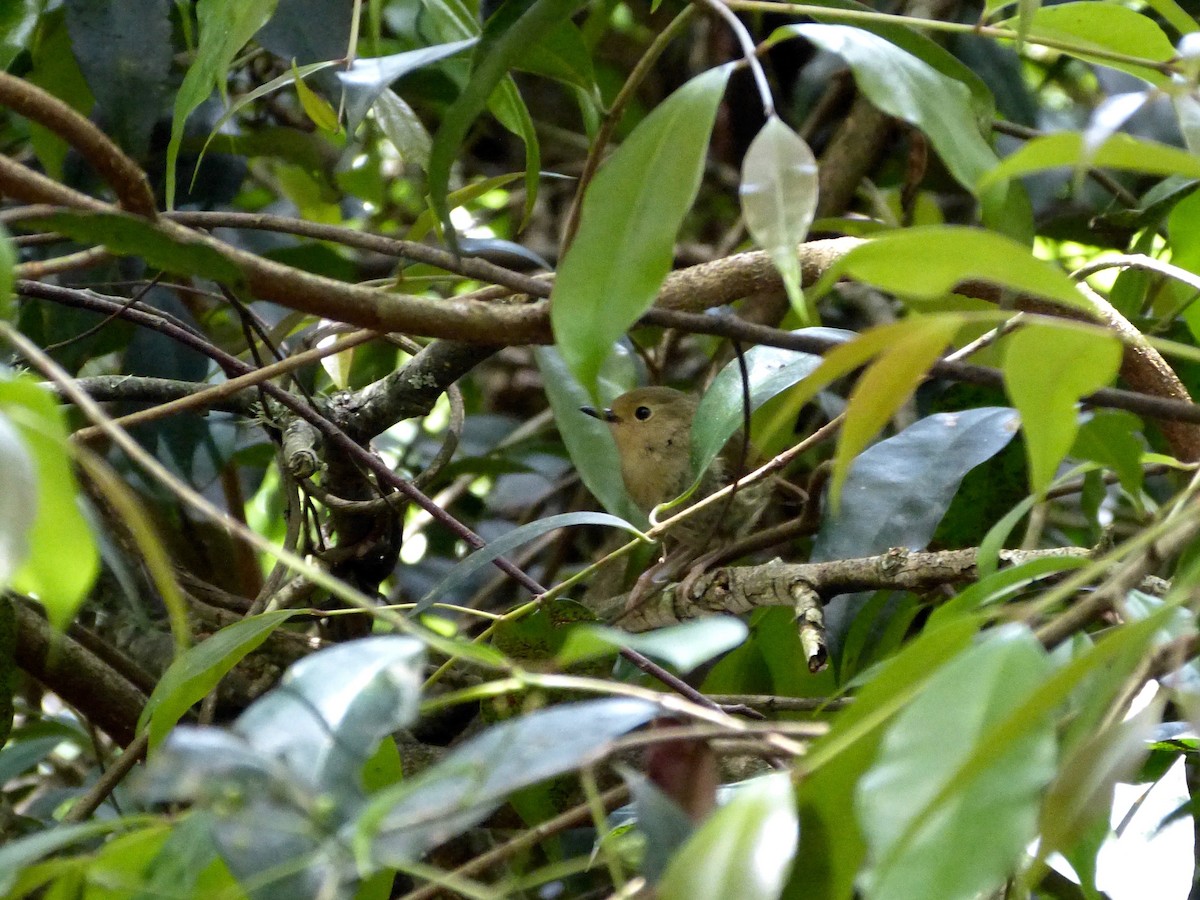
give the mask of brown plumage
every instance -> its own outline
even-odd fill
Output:
[[[695,397],[667,387],[637,388],[616,398],[610,408],[599,410],[585,406],[582,411],[608,423],[617,446],[623,480],[631,499],[645,512],[680,495],[691,484],[690,455],[692,423],[699,403]],[[762,513],[772,489],[767,481],[737,491],[731,501],[719,501],[673,527],[668,534],[695,554],[715,549],[749,532]],[[736,469],[736,460],[742,449],[741,435],[736,435],[704,474],[699,488],[686,505],[690,505],[728,484]]]

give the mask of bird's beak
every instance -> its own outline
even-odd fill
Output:
[[[582,406],[579,410],[587,415],[600,420],[611,423],[618,421],[611,408],[598,409],[590,406]]]

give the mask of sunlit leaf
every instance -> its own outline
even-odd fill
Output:
[[[851,249],[821,278],[821,285],[831,285],[838,278],[848,275],[902,296],[934,300],[949,293],[960,283],[975,280],[984,281],[1019,292],[1058,301],[1066,305],[1090,309],[1090,305],[1070,278],[1057,267],[1032,255],[1027,247],[994,232],[954,226],[926,226],[895,231],[880,235]]]
[[[984,175],[980,182],[981,189],[997,181],[1063,166],[1078,166],[1085,158],[1090,166],[1169,176],[1176,175],[1200,178],[1200,158],[1185,150],[1123,133],[1114,134],[1089,155],[1082,134],[1078,132],[1059,132],[1032,139]]]
[[[1156,62],[1166,62],[1176,54],[1171,42],[1151,17],[1114,3],[1098,3],[1078,0],[1074,2],[1041,5],[1025,22],[1009,20],[1003,25],[1019,27],[1031,42],[1047,39],[1056,42],[1055,49],[1098,64],[1122,70],[1157,85],[1167,82],[1167,77],[1155,69],[1088,54],[1089,49],[1107,50]]]
[[[1054,478],[1058,466],[1071,447],[1078,429],[1077,404],[1080,398],[1111,383],[1119,367],[1122,347],[1115,337],[1092,331],[1035,325],[1022,328],[1006,339],[1004,361],[1006,391],[1020,412],[1030,461],[1030,480],[1035,491],[1043,491]]]
[[[1049,717],[1028,719],[1023,734],[983,772],[956,791],[927,818],[916,820],[995,722],[1013,711],[1049,673],[1050,663],[1043,648],[1025,627],[1007,625],[942,667],[888,729],[875,764],[859,783],[855,803],[872,858],[864,880],[867,898],[933,897],[968,900],[1002,880],[1015,864],[1035,834],[1040,791],[1054,774],[1055,737]]]
[[[50,621],[59,631],[67,627],[96,577],[99,567],[99,556],[90,528],[79,507],[78,486],[67,452],[67,431],[63,413],[50,393],[29,379],[0,379],[0,413],[17,432],[36,470],[36,513],[28,538],[29,550],[24,562],[9,582],[17,591],[35,596],[44,606]]]
[[[556,658],[559,665],[565,667],[587,660],[610,654],[614,648],[631,648],[651,658],[666,663],[685,675],[700,665],[741,644],[750,632],[743,621],[729,616],[712,616],[643,634],[632,634],[616,629],[593,625],[580,625],[572,628]]]
[[[650,307],[671,265],[676,234],[698,191],[710,132],[731,69],[721,66],[690,80],[646,117],[599,171],[587,191],[577,237],[560,265],[552,296],[551,321],[558,347],[572,372],[589,392],[594,392],[602,363],[619,337]]]
[[[739,190],[743,215],[747,228],[757,243],[767,251],[781,275],[793,308],[805,324],[812,320],[814,312],[806,308],[802,291],[798,246],[805,238],[816,213],[818,198],[818,179],[816,159],[807,143],[776,116],[772,116],[756,136],[744,157]]]
[[[298,97],[305,112],[313,123],[319,128],[329,133],[336,133],[340,131],[340,125],[337,113],[328,100],[316,93],[308,86],[300,75],[294,59],[292,65],[292,73]]]
[[[776,900],[789,872],[798,841],[798,827],[791,779],[785,772],[760,777],[740,787],[731,800],[714,813],[679,850],[668,866],[656,893],[664,900],[692,900],[699,897],[737,897],[746,900]]]
[[[906,320],[908,327],[893,346],[886,349],[858,380],[849,399],[834,459],[834,466],[830,484],[830,499],[835,509],[851,462],[912,394],[960,328],[960,322],[953,315]]]

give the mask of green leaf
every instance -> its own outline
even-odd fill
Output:
[[[184,78],[174,105],[171,136],[167,150],[166,173],[166,201],[168,209],[173,208],[176,189],[176,165],[187,119],[195,109],[209,97],[214,88],[219,88],[224,98],[226,73],[236,54],[269,19],[278,0],[198,0],[196,6],[199,28],[199,41],[196,57]]]
[[[259,646],[281,625],[296,613],[290,610],[276,610],[244,619],[222,629],[176,658],[156,685],[139,718],[138,729],[149,727],[150,749],[152,753],[188,710],[210,692],[233,667]]]
[[[937,629],[925,629],[896,655],[882,663],[860,690],[852,705],[836,714],[829,734],[813,743],[801,765],[804,776],[798,787],[803,838],[787,897],[851,897],[854,880],[863,863],[866,847],[856,817],[850,815],[857,783],[874,761],[886,724],[917,697],[934,674],[968,646],[979,628],[978,619],[964,618]]]
[[[493,176],[473,183],[450,194],[447,200],[450,209],[463,206],[493,190],[504,187],[521,177],[521,173],[508,173],[503,175]],[[436,215],[432,209],[425,209],[413,222],[406,236],[406,240],[415,241],[423,240],[430,232],[437,230],[439,222]]]
[[[904,324],[908,327],[892,346],[888,347],[858,380],[849,398],[834,458],[829,494],[832,505],[836,508],[841,489],[853,459],[878,433],[895,413],[909,398],[962,325],[956,316],[910,318]]]
[[[1121,344],[1115,337],[1092,330],[1032,324],[1021,329],[1006,339],[1003,367],[1007,392],[1020,413],[1030,461],[1030,484],[1037,493],[1045,490],[1053,479],[1059,464],[1071,447],[1078,429],[1077,403],[1081,397],[1109,384],[1115,378],[1122,355]]]
[[[807,235],[816,213],[818,198],[817,162],[807,143],[773,114],[752,142],[744,157],[739,190],[743,216],[748,230],[758,245],[767,251],[781,275],[792,306],[804,325],[814,318],[813,311],[806,308],[802,290],[798,246]]]
[[[1090,560],[1076,556],[1052,556],[1032,559],[991,573],[962,591],[950,600],[938,606],[931,615],[927,627],[939,626],[963,615],[969,615],[986,605],[998,603],[1009,598],[1042,579],[1088,565]]]
[[[65,630],[94,581],[99,568],[99,555],[89,526],[78,505],[78,487],[67,453],[68,436],[63,413],[52,395],[41,386],[27,379],[0,380],[0,412],[19,433],[26,452],[32,457],[36,471],[36,515],[28,535],[29,552],[23,564],[11,578],[11,586],[16,590],[36,597],[44,606],[50,622],[56,629]]]
[[[973,108],[970,90],[961,82],[951,78],[882,37],[862,29],[841,25],[808,24],[786,26],[776,31],[772,38],[787,35],[802,36],[826,51],[842,57],[851,68],[858,86],[875,107],[915,126],[925,133],[955,179],[969,190],[974,190],[981,176],[996,164],[996,156],[983,137]]]
[[[34,34],[42,6],[41,0],[17,0],[17,2],[6,3],[0,9],[0,71],[5,71],[12,62],[28,45]]]
[[[516,60],[515,67],[520,70],[548,77],[579,88],[587,95],[598,99],[598,92],[592,62],[592,55],[586,45],[579,29],[569,20],[565,20],[543,35],[537,43],[528,48],[529,52]]]
[[[294,58],[291,70],[298,97],[305,112],[313,123],[322,130],[333,135],[340,131],[340,125],[337,112],[332,106],[329,101],[312,90],[305,82],[300,74]]]
[[[979,184],[980,191],[1001,180],[1064,166],[1077,166],[1084,162],[1093,167],[1118,169],[1166,176],[1179,175],[1195,178],[1200,177],[1200,158],[1186,150],[1121,133],[1115,134],[1089,154],[1083,134],[1076,132],[1061,132],[1034,138],[983,176]]]
[[[474,63],[470,79],[456,100],[446,112],[433,142],[428,171],[428,188],[432,205],[442,222],[449,242],[453,245],[455,232],[450,220],[447,198],[451,167],[471,125],[499,87],[501,96],[495,101],[507,107],[509,115],[500,117],[505,126],[522,136],[527,148],[527,189],[530,177],[534,179],[532,193],[536,194],[536,179],[539,166],[528,154],[538,146],[527,111],[507,73],[525,53],[547,33],[567,19],[582,5],[582,0],[537,0],[515,19],[503,33],[487,43]],[[520,116],[520,124],[513,121],[512,115]]]
[[[392,90],[386,89],[380,94],[372,108],[374,119],[386,138],[390,141],[405,164],[417,166],[423,170],[427,168],[432,144],[432,139],[421,120],[407,103]]]
[[[474,575],[500,557],[550,531],[564,527],[584,525],[601,525],[618,528],[640,536],[640,530],[623,519],[606,513],[582,511],[549,516],[527,523],[491,541],[462,560],[417,603],[414,613],[423,612],[439,601],[454,602],[454,593],[471,581]]]
[[[734,359],[721,370],[701,399],[692,428],[691,455],[692,471],[698,476],[707,469],[731,437],[743,425],[744,417],[741,366]],[[822,358],[813,354],[766,346],[754,346],[744,354],[750,398],[751,412],[814,372],[822,362]],[[800,330],[792,333],[847,338],[855,337],[852,332],[820,327]]]
[[[1119,410],[1098,410],[1080,428],[1070,453],[1072,457],[1098,462],[1117,474],[1122,488],[1138,503],[1145,475],[1141,458],[1145,448],[1138,436],[1144,428],[1139,418],[1131,413]]]
[[[6,229],[0,224],[0,320],[10,321],[14,318],[15,307],[13,290],[14,282],[14,268],[17,264],[17,253],[10,236]]]
[[[24,868],[47,856],[72,845],[91,840],[129,827],[128,821],[119,818],[68,825],[62,825],[10,841],[0,848],[0,895],[6,895]]]
[[[731,70],[722,66],[691,79],[646,117],[599,171],[586,193],[578,234],[560,266],[552,294],[551,321],[557,345],[572,372],[589,392],[594,392],[599,371],[614,342],[651,306],[672,263],[674,242],[683,218],[693,203],[699,187],[709,137],[718,106]]]
[[[38,485],[36,468],[17,426],[0,409],[0,589],[6,586],[28,557],[30,539],[38,508]]]
[[[658,887],[657,895],[665,900],[691,900],[698,897],[736,897],[742,900],[774,900],[779,896],[796,850],[799,833],[791,780],[785,772],[757,778],[741,786],[730,801],[720,808],[697,830],[672,859]]]
[[[713,616],[641,634],[631,634],[617,629],[594,625],[580,625],[572,628],[556,658],[557,665],[565,667],[610,654],[614,648],[630,648],[673,667],[676,671],[686,674],[702,664],[740,645],[749,634],[749,629],[742,620],[729,616]]]
[[[246,739],[251,748],[269,758],[283,755],[298,787],[328,795],[345,816],[363,800],[361,778],[364,765],[374,755],[381,741],[391,733],[411,724],[417,718],[425,661],[425,646],[415,638],[398,635],[377,635],[328,648],[292,664],[277,688],[254,702],[238,718],[232,730]]]
[[[205,277],[236,288],[244,279],[239,267],[210,246],[169,236],[144,219],[125,213],[65,211],[27,221],[31,226],[57,232],[85,244],[103,245],[116,255],[141,257],[150,265],[176,274]]]
[[[858,784],[855,803],[873,861],[864,878],[867,897],[969,899],[1000,882],[1015,865],[1036,833],[1039,793],[1054,774],[1055,746],[1053,726],[1048,716],[1029,717],[1022,733],[989,766],[932,808],[927,808],[992,727],[992,723],[1008,715],[1050,674],[1051,664],[1038,640],[1023,626],[1011,625],[990,632],[987,639],[952,660],[934,675],[925,691],[900,714],[889,729],[874,765]]]
[[[1028,24],[1011,19],[1000,24],[1009,27],[1021,26],[1021,30],[1034,43],[1044,39],[1058,42],[1055,49],[1097,64],[1121,70],[1159,86],[1166,84],[1169,79],[1157,70],[1129,63],[1115,61],[1087,53],[1088,49],[1107,50],[1156,62],[1165,62],[1175,57],[1175,50],[1169,38],[1150,17],[1115,3],[1070,2],[1039,7],[1029,19]]]
[[[609,698],[558,705],[500,723],[458,746],[440,762],[397,786],[374,796],[355,824],[355,843],[363,855],[382,865],[401,865],[418,858],[430,849],[486,818],[510,793],[599,760],[611,750],[611,740],[651,720],[659,711],[657,704],[631,698]]]
[[[605,509],[626,520],[641,525],[647,523],[646,516],[634,504],[625,490],[614,438],[606,424],[580,412],[580,407],[591,404],[593,400],[571,372],[555,347],[535,347],[534,354],[559,431],[570,457],[584,484]],[[608,356],[600,376],[600,396],[605,403],[632,388],[636,382],[636,362],[631,352],[623,345],[618,345],[615,351]]]
[[[974,280],[984,281],[1019,292],[1054,300],[1076,308],[1091,308],[1072,280],[1056,266],[1033,256],[1027,247],[994,232],[955,226],[928,226],[905,229],[881,235],[853,248],[824,275],[814,293],[848,275],[901,296],[931,300],[941,298],[962,282]]]

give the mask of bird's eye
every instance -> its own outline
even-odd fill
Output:
[[[646,421],[652,416],[652,410],[646,406],[638,406],[634,412],[635,417],[640,421]]]

